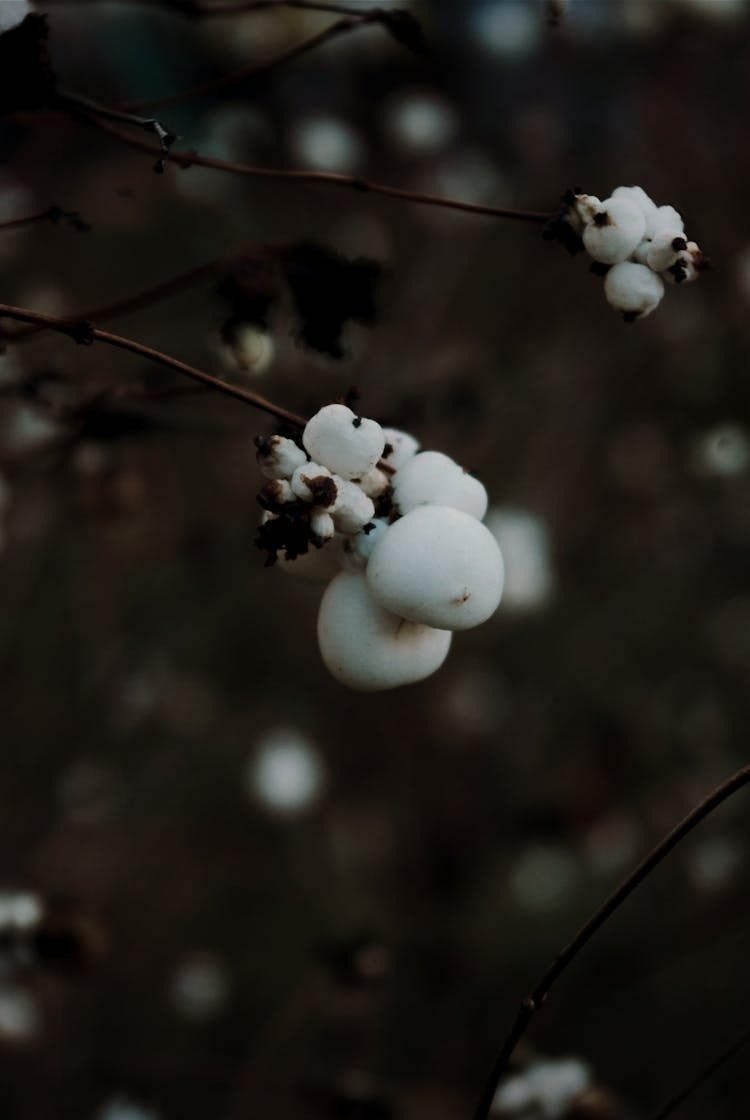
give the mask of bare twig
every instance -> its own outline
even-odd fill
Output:
[[[256,258],[273,256],[274,248],[252,244],[176,274],[159,283],[114,301],[81,311],[67,317],[69,321],[98,321],[109,320],[153,304],[180,292],[230,267],[233,263],[245,260],[252,255]],[[0,331],[0,341],[18,343],[34,336],[46,328],[46,324],[37,324],[19,329]]]
[[[498,207],[465,202],[452,198],[411,191],[348,175],[329,172],[257,167],[203,156],[196,151],[172,151],[170,155],[170,162],[182,168],[188,168],[194,165],[251,177],[326,185],[385,196],[423,205],[435,206],[473,214],[545,224],[552,217],[552,213]],[[151,145],[121,131],[106,121],[97,117],[89,117],[89,122],[100,131],[130,147],[157,157],[160,153]]]
[[[518,1043],[526,1031],[531,1021],[546,999],[554,983],[599,929],[649,875],[689,833],[730,796],[750,782],[750,765],[739,770],[715,789],[660,841],[589,918],[557,956],[521,1004],[510,1029],[503,1043],[483,1090],[474,1113],[474,1120],[486,1120],[499,1082]]]
[[[193,17],[231,16],[250,12],[284,8],[354,16],[361,16],[361,9],[355,4],[340,4],[323,0],[213,0],[142,0],[130,0],[135,4],[145,5],[152,8],[157,6],[183,16]],[[103,0],[40,0],[45,7],[69,5],[98,4]],[[408,8],[403,0],[383,0],[388,9],[401,10]]]
[[[0,231],[23,227],[28,225],[47,220],[56,223],[62,219],[66,220],[72,227],[80,231],[87,231],[90,227],[77,211],[65,211],[61,207],[54,205],[42,211],[0,222]]]
[[[101,342],[133,353],[176,371],[223,393],[277,417],[295,426],[304,427],[306,419],[285,409],[250,390],[233,384],[187,364],[160,351],[131,339],[96,328],[91,322],[48,315],[23,308],[0,304],[0,318],[8,318],[21,322],[30,323],[66,335],[78,343],[86,345]]]
[[[156,157],[154,171],[159,174],[163,173],[172,146],[177,139],[177,135],[166,128],[155,118],[150,117],[146,118],[137,116],[124,110],[107,107],[77,93],[58,91],[54,99],[54,104],[75,117],[82,116],[86,120],[114,121],[135,127],[156,136],[159,144],[158,151],[153,152]]]
[[[172,106],[202,97],[211,95],[228,88],[265,75],[343,34],[370,23],[377,22],[377,16],[371,13],[367,13],[358,18],[346,17],[337,21],[322,31],[285,51],[271,59],[259,64],[255,63],[240,67],[216,78],[167,96],[123,105],[119,109],[129,112],[139,112],[159,107]]]
[[[682,1103],[698,1089],[715,1073],[742,1049],[750,1040],[750,1029],[748,1029],[717,1055],[681,1090],[676,1094],[654,1115],[653,1120],[665,1120],[675,1112]]]

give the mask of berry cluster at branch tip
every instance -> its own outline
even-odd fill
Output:
[[[687,239],[683,216],[671,205],[657,206],[640,186],[620,186],[605,200],[573,190],[566,192],[560,209],[545,227],[544,238],[561,240],[572,254],[585,249],[593,260],[592,271],[604,277],[604,289],[606,300],[630,322],[646,317],[658,306],[665,292],[665,284],[680,284],[694,280],[709,267],[709,262],[696,243]]]
[[[323,662],[337,680],[357,690],[374,691],[420,681],[439,669],[448,654],[453,631],[471,628],[491,617],[500,602],[504,577],[503,562],[496,540],[482,522],[489,501],[484,486],[448,456],[436,451],[421,451],[414,437],[357,415],[343,403],[324,406],[306,423],[300,444],[282,434],[256,439],[259,470],[268,480],[257,496],[263,511],[257,543],[268,555],[267,563],[314,582],[327,583],[318,615],[318,642]]]

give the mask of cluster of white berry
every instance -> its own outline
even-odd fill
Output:
[[[696,243],[687,239],[682,215],[671,205],[657,206],[640,186],[619,186],[604,202],[595,196],[571,192],[565,198],[564,219],[595,263],[594,270],[605,275],[604,288],[606,300],[629,321],[646,317],[658,306],[665,292],[665,283],[678,284],[695,280],[709,264]]]
[[[424,679],[440,667],[448,653],[453,631],[471,628],[488,619],[501,601],[504,564],[495,538],[481,522],[487,508],[487,494],[482,484],[446,455],[433,451],[420,452],[418,442],[410,435],[358,416],[342,403],[323,407],[304,427],[301,447],[292,439],[278,435],[257,439],[259,469],[269,480],[258,496],[264,511],[257,544],[287,571],[327,584],[318,613],[318,641],[323,661],[336,679],[360,691],[386,689]]]

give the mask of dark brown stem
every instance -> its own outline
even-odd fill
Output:
[[[70,321],[100,321],[112,319],[150,305],[188,288],[228,268],[236,261],[246,260],[251,254],[255,257],[269,257],[273,255],[274,248],[258,245],[248,245],[243,248],[200,265],[190,268],[152,286],[117,300],[67,316]],[[46,328],[38,324],[14,330],[0,331],[0,337],[3,341],[17,343],[34,336]]]
[[[193,150],[185,152],[171,150],[170,162],[180,167],[200,166],[251,177],[315,184],[322,184],[390,197],[417,204],[441,207],[463,212],[499,218],[505,218],[537,223],[545,223],[553,216],[549,213],[506,208],[470,203],[447,197],[415,192],[352,176],[332,172],[308,171],[256,167],[203,156]],[[133,148],[153,156],[160,155],[153,146],[121,131],[104,120],[91,116],[88,121],[100,131]]]
[[[344,15],[359,16],[362,11],[355,5],[339,4],[322,0],[216,0],[212,2],[208,0],[131,0],[132,3],[153,7],[157,6],[187,17],[228,16],[277,8],[287,8]],[[44,6],[80,4],[97,4],[102,0],[40,0]],[[406,7],[405,3],[398,6]]]
[[[80,344],[104,343],[133,353],[176,371],[223,393],[279,418],[295,426],[304,427],[306,419],[281,407],[252,391],[230,383],[189,365],[160,351],[131,339],[98,329],[89,321],[51,316],[23,308],[0,304],[0,317],[28,323],[66,335]]]
[[[219,91],[265,75],[343,34],[375,21],[374,17],[369,14],[363,14],[361,18],[344,17],[322,31],[263,63],[246,65],[211,80],[167,96],[123,105],[118,108],[127,112],[141,112],[159,107],[172,106],[213,94]]]
[[[47,220],[55,222],[65,215],[61,208],[56,206],[51,206],[42,211],[17,218],[0,222],[0,231],[18,228],[39,222]]]
[[[58,91],[55,97],[55,105],[74,117],[81,117],[85,120],[113,121],[129,125],[156,136],[159,144],[159,150],[152,153],[157,157],[154,166],[154,172],[163,173],[172,145],[177,139],[177,135],[165,127],[155,118],[138,116],[123,110],[102,105],[77,93]]]
[[[750,1040],[750,1030],[745,1030],[742,1034],[716,1056],[682,1089],[676,1094],[654,1115],[653,1120],[665,1120],[675,1112],[683,1102],[696,1091],[715,1073],[742,1049]]]
[[[485,1085],[474,1113],[474,1120],[486,1120],[500,1080],[519,1041],[526,1031],[532,1019],[546,999],[554,983],[599,929],[649,875],[689,833],[730,796],[750,782],[750,765],[739,770],[715,789],[660,841],[589,918],[566,946],[562,949],[522,1003],[501,1048]]]

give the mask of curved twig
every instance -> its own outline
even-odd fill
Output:
[[[46,220],[56,223],[64,219],[74,228],[82,232],[88,231],[90,227],[77,211],[66,211],[55,204],[42,211],[0,222],[0,231],[18,228]]]
[[[675,1112],[682,1103],[696,1091],[716,1072],[724,1065],[750,1041],[750,1029],[746,1029],[742,1034],[716,1056],[681,1090],[676,1094],[654,1115],[653,1120],[665,1120]]]
[[[519,1041],[526,1031],[531,1021],[546,999],[554,983],[599,929],[647,877],[692,830],[729,797],[750,782],[750,764],[740,769],[717,787],[660,841],[589,918],[570,941],[559,953],[521,1004],[510,1029],[501,1047],[474,1112],[474,1120],[486,1120],[499,1082]]]
[[[265,75],[341,35],[357,28],[377,21],[377,16],[364,12],[361,17],[344,17],[332,24],[324,30],[297,44],[271,59],[264,62],[245,65],[210,80],[170,95],[126,104],[119,107],[123,112],[137,112],[176,105],[202,97],[212,95],[222,90]]]
[[[134,353],[187,376],[227,395],[231,396],[298,427],[304,427],[306,419],[283,408],[250,390],[223,380],[137,341],[96,328],[92,323],[85,320],[58,317],[0,303],[0,317],[28,323],[66,335],[79,344],[89,345],[95,342],[100,342]]]
[[[394,198],[413,203],[450,209],[473,214],[545,224],[553,215],[549,212],[530,211],[464,202],[453,198],[411,191],[345,174],[329,172],[257,167],[205,156],[195,151],[170,151],[170,162],[182,168],[188,168],[195,165],[250,177],[327,185]],[[123,132],[102,119],[92,116],[87,119],[91,125],[129,147],[158,157],[160,153],[150,144]]]

